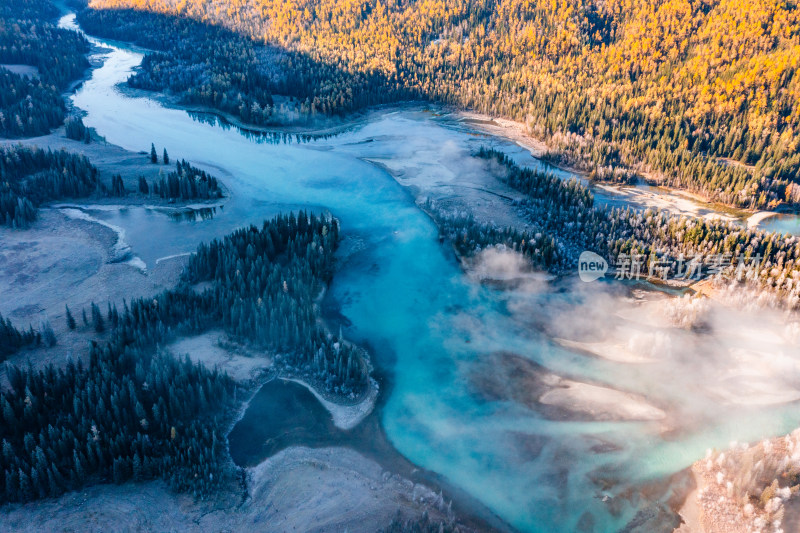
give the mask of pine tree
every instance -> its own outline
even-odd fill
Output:
[[[69,305],[65,305],[66,313],[66,321],[69,329],[71,330],[75,330],[76,328],[76,322],[68,306]]]
[[[91,305],[92,323],[93,321],[94,328],[97,333],[103,333],[105,330],[105,323],[101,312],[98,306],[92,301]]]
[[[40,330],[45,346],[50,347],[55,346],[57,342],[56,339],[55,334],[49,320],[45,319],[41,322]]]
[[[151,147],[150,156],[151,163],[155,164],[158,162],[158,158],[154,143],[151,143]]]
[[[169,163],[169,157],[166,148],[163,151],[163,163],[164,165],[168,165]]]

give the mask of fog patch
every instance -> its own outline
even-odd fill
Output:
[[[546,288],[547,282],[554,277],[545,272],[533,270],[528,260],[521,254],[503,245],[496,245],[483,250],[468,261],[468,274],[474,280],[486,284],[512,288],[516,291],[527,294],[540,292]]]

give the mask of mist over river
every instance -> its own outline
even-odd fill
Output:
[[[728,309],[711,304],[700,310],[705,326],[698,330],[677,327],[664,316],[685,312],[673,298],[636,287],[601,282],[582,284],[574,278],[551,282],[523,276],[513,254],[485,257],[485,268],[521,276],[523,281],[505,292],[489,288],[465,275],[450,250],[439,243],[437,228],[415,202],[413,189],[402,187],[384,168],[400,160],[406,173],[420,179],[428,173],[454,180],[479,171],[469,153],[482,144],[510,150],[525,164],[539,164],[510,141],[477,133],[451,116],[441,116],[417,106],[371,114],[337,136],[301,144],[260,142],[231,128],[193,119],[189,114],[120,87],[143,57],[138,51],[90,39],[103,47],[102,63],[71,99],[85,114],[84,123],[112,143],[133,151],[166,148],[173,159],[185,159],[219,176],[230,196],[212,217],[174,217],[162,210],[139,207],[85,209],[88,214],[122,229],[133,254],[150,267],[161,258],[193,251],[198,243],[295,208],[330,213],[340,220],[346,249],[329,294],[350,323],[343,335],[370,347],[377,364],[391,374],[393,386],[380,415],[388,440],[411,462],[445,477],[520,531],[616,531],[638,516],[658,516],[664,532],[676,524],[664,505],[673,494],[667,479],[705,454],[705,449],[787,433],[800,425],[796,402],[800,397],[800,356],[798,330],[781,315]],[[60,23],[74,28],[74,15],[67,15]]]

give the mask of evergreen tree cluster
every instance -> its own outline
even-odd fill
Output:
[[[4,319],[0,313],[0,363],[21,349],[30,346],[37,346],[41,344],[42,338],[41,333],[33,330],[32,326],[26,331],[17,330],[13,325],[9,319]]]
[[[203,294],[211,308],[217,310],[227,333],[258,346],[285,354],[292,369],[324,385],[327,390],[346,395],[360,393],[366,385],[368,370],[357,349],[343,340],[327,333],[319,326],[315,298],[330,280],[333,272],[333,255],[338,243],[338,224],[335,219],[330,220],[301,212],[296,216],[292,213],[266,222],[261,229],[254,227],[240,230],[223,240],[201,245],[187,267],[189,282],[214,281],[214,287]]]
[[[184,160],[176,162],[176,170],[159,179],[150,186],[140,181],[139,186],[140,192],[147,193],[151,191],[162,198],[170,200],[217,199],[223,196],[222,191],[216,178],[202,170],[192,166]],[[167,155],[165,150],[164,155]]]
[[[360,393],[367,379],[365,363],[356,349],[320,328],[314,300],[332,275],[333,256],[338,240],[338,222],[302,212],[269,220],[260,229],[253,226],[237,231],[224,239],[201,245],[189,263],[182,285],[152,298],[138,298],[120,312],[110,303],[105,317],[96,303],[91,304],[91,324],[84,309],[83,323],[101,333],[111,328],[106,344],[91,343],[88,364],[69,362],[65,369],[9,369],[10,389],[0,392],[0,443],[0,502],[22,502],[58,495],[94,482],[165,478],[175,489],[203,496],[231,478],[226,468],[221,419],[230,405],[235,384],[228,378],[187,359],[179,360],[155,349],[179,334],[197,333],[222,324],[228,333],[251,344],[283,353],[288,368],[341,394]],[[36,333],[20,333],[0,317],[2,347],[39,341]],[[213,286],[198,294],[190,283],[211,281]],[[71,329],[78,327],[68,308],[67,321]]]
[[[444,522],[431,519],[426,511],[419,518],[405,519],[399,515],[393,519],[389,526],[380,530],[379,533],[460,533],[465,530],[456,524],[449,522]]]
[[[65,133],[66,137],[74,140],[81,141],[88,145],[91,141],[91,134],[89,129],[84,124],[81,117],[78,116],[69,118],[65,122]]]
[[[86,157],[63,151],[43,150],[37,147],[0,147],[0,223],[14,227],[25,227],[36,218],[36,208],[44,202],[59,199],[85,197],[94,192],[98,186],[97,170]]]
[[[440,230],[440,234],[451,242],[460,257],[472,257],[488,247],[503,247],[520,253],[527,258],[533,267],[556,271],[563,271],[570,262],[556,238],[539,232],[521,231],[511,227],[497,227],[477,222],[472,215],[461,216],[439,209],[435,203],[429,200],[425,203],[425,209],[431,214]]]
[[[92,345],[88,364],[68,362],[66,369],[57,370],[52,366],[40,371],[9,368],[10,389],[0,393],[3,423],[0,427],[2,450],[0,457],[0,502],[24,502],[46,497],[53,497],[93,482],[165,478],[175,489],[201,496],[218,487],[225,479],[223,433],[219,421],[230,400],[234,385],[227,377],[186,360],[178,360],[164,354],[154,354],[139,343],[126,344],[118,334],[106,346]]]
[[[117,174],[118,175],[112,175],[112,185],[110,190],[108,194],[113,197],[124,197],[127,192],[124,185],[121,175]]]
[[[45,134],[62,123],[67,107],[61,95],[71,81],[79,77],[89,66],[85,56],[88,51],[88,43],[78,32],[57,28],[52,22],[59,12],[49,1],[7,0],[0,7],[0,64],[21,64],[36,67],[38,76],[23,76],[0,67],[0,136],[12,138],[33,136]]]
[[[533,198],[545,198],[566,207],[575,206],[582,208],[591,208],[593,204],[593,196],[590,191],[575,179],[565,181],[550,173],[518,166],[504,153],[494,149],[481,146],[476,154],[479,158],[497,161],[506,170],[504,180],[511,187]]]

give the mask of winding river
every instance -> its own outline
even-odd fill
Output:
[[[416,205],[413,196],[372,160],[403,159],[409,165],[456,173],[469,166],[467,153],[488,139],[445,117],[439,117],[420,108],[391,110],[360,122],[336,137],[300,144],[273,144],[242,135],[238,130],[193,119],[188,113],[163,106],[160,101],[119,88],[143,57],[133,49],[92,39],[103,48],[101,65],[71,98],[85,114],[84,122],[112,143],[133,151],[166,147],[173,158],[184,158],[216,173],[230,191],[230,199],[209,219],[176,220],[161,211],[139,207],[88,210],[91,215],[124,229],[133,252],[149,267],[163,257],[192,251],[200,241],[223,235],[247,223],[258,223],[278,212],[300,208],[332,212],[341,222],[349,253],[331,286],[331,295],[349,321],[345,336],[370,347],[377,363],[391,374],[393,386],[379,417],[390,442],[411,462],[440,475],[478,500],[515,528],[527,531],[618,531],[638,514],[661,507],[672,495],[666,479],[702,456],[707,448],[784,433],[798,426],[789,403],[755,405],[711,400],[701,382],[717,368],[682,373],[699,353],[681,353],[690,333],[676,333],[670,360],[630,366],[563,347],[527,320],[548,308],[568,324],[573,313],[586,315],[596,300],[627,303],[629,296],[599,283],[593,290],[550,289],[497,291],[470,280],[437,238],[437,228]],[[627,421],[552,416],[500,393],[476,386],[475,375],[502,374],[511,356],[528,361],[555,374],[644,395],[668,414],[666,419]],[[797,373],[797,355],[787,348],[788,365]],[[515,144],[498,137],[488,142],[514,150]],[[60,24],[75,28],[74,15],[66,15]],[[447,157],[453,163],[439,169],[437,159]],[[665,517],[661,526],[665,531],[675,524]],[[531,161],[516,148],[517,157]]]

